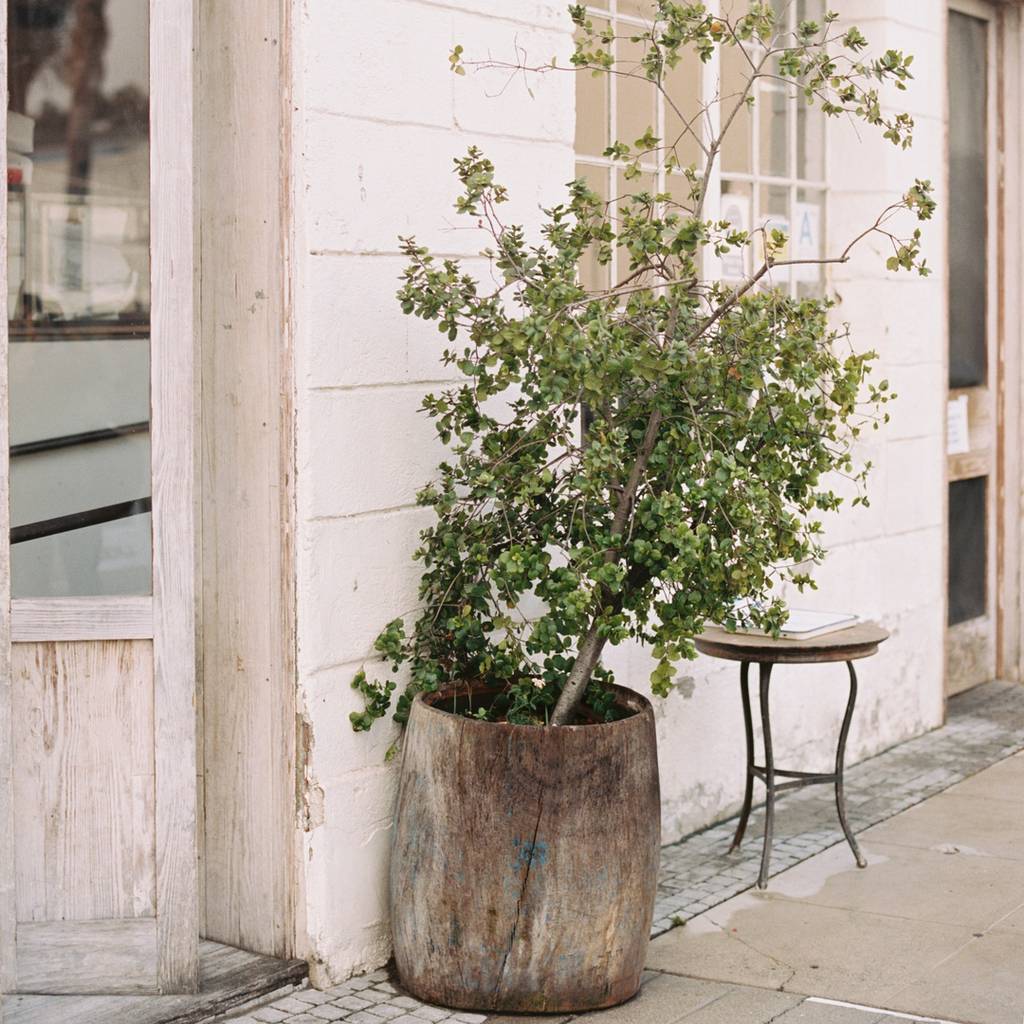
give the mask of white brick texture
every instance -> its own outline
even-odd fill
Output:
[[[446,57],[457,42],[472,56],[513,59],[517,42],[541,63],[569,54],[572,36],[563,4],[532,1],[382,0],[369,6],[356,0],[296,0],[293,9],[293,293],[297,394],[297,438],[299,707],[306,739],[299,907],[315,983],[323,985],[384,962],[388,955],[386,876],[395,771],[383,756],[395,733],[389,723],[370,736],[352,734],[346,716],[359,702],[349,683],[384,623],[415,608],[418,571],[410,557],[428,520],[412,503],[442,454],[428,419],[417,411],[424,395],[452,375],[438,360],[444,341],[433,326],[403,316],[394,297],[402,268],[398,236],[412,234],[439,253],[465,258],[467,271],[487,272],[477,254],[485,243],[472,221],[458,218],[452,206],[458,191],[452,160],[476,144],[490,156],[512,196],[504,215],[535,232],[542,206],[559,202],[573,173],[573,83],[570,75],[536,75],[509,83],[502,73],[452,75]]]
[[[571,34],[563,3],[537,0],[293,0],[292,272],[297,394],[297,437],[299,709],[306,737],[299,905],[315,985],[325,986],[388,958],[386,869],[395,773],[383,756],[395,733],[390,725],[369,737],[350,733],[346,715],[359,704],[348,684],[383,624],[415,607],[418,568],[409,560],[427,516],[412,505],[414,493],[430,476],[441,452],[427,419],[416,412],[424,394],[451,375],[437,360],[444,341],[432,326],[403,316],[394,298],[403,264],[396,236],[408,235],[482,273],[479,233],[456,218],[452,159],[474,143],[486,151],[512,194],[506,217],[536,230],[541,206],[558,201],[573,173],[573,77],[535,74],[528,82],[495,72],[455,77],[448,70],[447,53],[460,42],[467,58],[513,59],[517,43],[540,65],[569,51]],[[941,717],[943,541],[940,523],[946,298],[941,272],[924,281],[886,273],[882,247],[874,245],[832,276],[842,302],[836,317],[852,322],[855,346],[880,351],[880,371],[902,395],[889,428],[867,437],[862,449],[878,465],[870,486],[872,506],[826,519],[833,551],[818,576],[821,589],[798,600],[811,606],[847,608],[878,618],[894,633],[877,658],[863,665],[861,706],[851,735],[850,759],[861,758],[938,723]],[[853,0],[842,7],[876,45],[914,51],[922,83],[904,95],[919,119],[918,143],[910,154],[898,153],[867,129],[854,133],[832,122],[828,232],[833,245],[862,229],[917,176],[942,179],[941,84],[927,72],[944,64],[939,5]],[[742,794],[742,735],[736,666],[703,659],[682,668],[673,699],[657,704],[666,842],[735,812]],[[780,672],[775,692],[779,757],[795,768],[828,767],[844,699],[845,675],[834,667]],[[644,691],[651,665],[647,652],[628,644],[609,656],[622,682]],[[928,260],[942,268],[945,228],[941,212],[926,237]]]

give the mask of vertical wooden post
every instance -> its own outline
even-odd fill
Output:
[[[249,0],[244,4],[203,4],[200,12],[198,82],[203,104],[197,111],[197,157],[204,179],[218,186],[199,191],[201,290],[201,582],[199,599],[204,612],[201,644],[203,807],[202,837],[203,936],[277,957],[289,957],[295,949],[294,901],[295,779],[294,479],[293,396],[288,295],[290,211],[288,5],[279,0]]]
[[[0,324],[0,993],[13,991],[16,984],[16,906],[15,883],[12,702],[10,647],[10,555],[8,540],[9,532],[9,465],[7,379],[8,322],[7,317],[7,232],[6,115],[0,121],[0,151],[3,155],[5,169],[0,186],[0,198],[4,212],[0,235],[0,293],[3,297],[4,309]],[[6,4],[0,11],[0,76],[6,96],[7,66]]]
[[[198,944],[199,920],[196,819],[197,809],[195,772],[196,752],[196,621],[194,537],[195,349],[196,345],[193,121],[194,7],[190,0],[150,0],[152,329],[151,344],[153,487],[153,576],[157,873],[158,985],[161,992],[189,992],[198,990]]]

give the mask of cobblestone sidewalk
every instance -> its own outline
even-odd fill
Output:
[[[1024,748],[1024,687],[996,682],[982,686],[950,701],[946,725],[847,769],[846,792],[851,826],[856,833],[897,814]],[[727,854],[737,821],[729,820],[663,849],[658,896],[652,935],[664,932],[752,887],[758,874],[764,808],[754,808],[742,850]],[[235,1019],[234,1024],[320,1024],[324,1021],[343,1021],[352,1024],[484,1024],[485,1016],[429,1006],[401,993],[385,970],[379,970],[323,992],[307,988]],[[777,806],[771,874],[776,874],[844,840],[837,823],[831,788],[823,785],[780,796]]]
[[[441,1024],[446,1021],[455,1024],[484,1024],[487,1018],[482,1015],[429,1006],[401,993],[390,980],[386,968],[350,980],[330,990],[302,989],[259,1009],[251,1010],[244,1016],[232,1019],[231,1024],[319,1024],[326,1022],[343,1021],[349,1024]]]

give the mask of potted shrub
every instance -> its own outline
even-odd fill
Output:
[[[418,612],[388,624],[375,644],[385,663],[405,674],[394,717],[407,724],[391,866],[392,922],[396,964],[404,986],[423,999],[477,1010],[578,1011],[619,1003],[638,989],[653,907],[659,848],[658,784],[652,707],[646,698],[617,686],[601,659],[604,648],[633,638],[650,645],[656,660],[650,688],[663,697],[706,620],[728,621],[739,598],[756,598],[755,622],[778,628],[786,610],[772,590],[779,578],[809,583],[804,567],[822,556],[817,513],[839,506],[828,474],[865,475],[853,462],[851,442],[889,397],[885,382],[870,384],[871,352],[856,353],[831,318],[829,299],[794,299],[771,286],[773,270],[801,261],[787,258],[785,234],[767,227],[747,232],[707,217],[704,201],[723,140],[761,78],[772,76],[829,115],[860,118],[901,147],[910,144],[911,118],[883,112],[876,88],[887,82],[903,89],[912,59],[894,51],[869,60],[857,29],[837,30],[835,14],[780,34],[771,4],[754,2],[740,18],[711,17],[701,5],[656,0],[649,28],[632,36],[644,58],[623,68],[610,55],[610,37],[575,4],[575,71],[633,75],[664,91],[664,71],[682,59],[708,60],[716,48],[741,47],[750,70],[742,93],[719,99],[721,130],[715,137],[691,123],[703,156],[700,166],[681,166],[674,154],[681,139],[622,140],[608,149],[635,182],[641,161],[657,151],[689,187],[683,203],[639,189],[608,204],[576,180],[534,240],[500,217],[506,195],[485,155],[473,148],[455,164],[462,191],[456,208],[484,230],[499,286],[487,289],[452,260],[436,258],[410,238],[402,241],[409,262],[398,297],[406,313],[436,322],[451,343],[444,357],[462,381],[425,399],[424,409],[450,453],[417,500],[437,514],[416,555],[423,567]],[[819,262],[845,262],[856,242],[871,235],[893,246],[889,266],[926,272],[917,230],[902,238],[888,227],[901,210],[925,220],[934,209],[927,182],[918,182],[849,244]],[[614,246],[624,253],[629,270],[609,290],[587,291],[576,269],[587,252],[607,264]],[[359,674],[353,683],[367,699],[352,725],[363,730],[387,712],[398,683]],[[703,255],[747,248],[754,257],[746,280],[725,284],[702,273]],[[450,60],[457,73],[469,67],[457,47]]]

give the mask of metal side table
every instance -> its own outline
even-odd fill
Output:
[[[712,626],[695,640],[697,649],[704,655],[741,662],[740,680],[745,729],[747,760],[745,796],[739,824],[729,852],[739,847],[744,835],[752,806],[754,777],[765,783],[767,792],[764,842],[757,887],[763,889],[767,886],[773,832],[776,795],[782,791],[817,784],[834,784],[837,810],[843,832],[859,867],[866,867],[866,862],[848,825],[843,785],[845,749],[857,695],[857,677],[852,662],[873,655],[889,633],[873,623],[861,623],[852,627],[813,639],[796,641],[729,632]],[[773,666],[777,664],[819,664],[845,661],[849,674],[849,696],[838,740],[834,771],[829,773],[798,772],[776,768],[771,733],[769,702],[769,690]],[[751,662],[759,665],[759,697],[764,749],[764,765],[758,765],[755,760],[753,727],[748,677]]]

